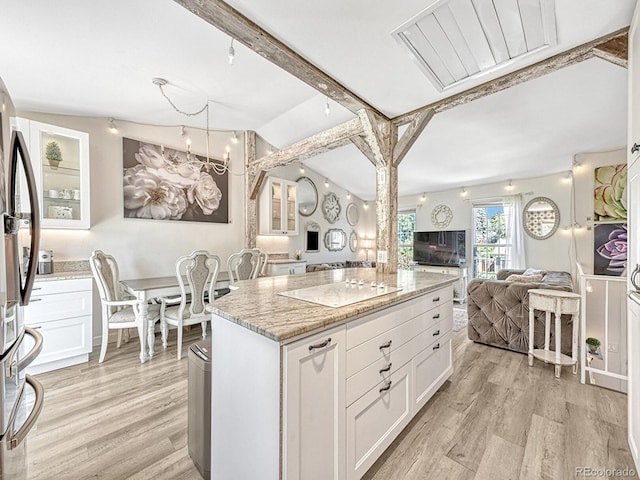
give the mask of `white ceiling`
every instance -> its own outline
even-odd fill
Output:
[[[331,115],[324,115],[325,97],[235,41],[236,58],[233,67],[226,62],[230,39],[171,0],[112,0],[108,1],[62,0],[32,0],[25,2],[0,0],[0,73],[20,110],[105,117],[155,124],[182,124],[205,127],[203,116],[188,119],[173,112],[150,78],[163,77],[170,81],[165,92],[184,110],[198,110],[207,98],[212,99],[211,127],[229,130],[254,130],[279,149],[353,117],[352,113],[331,101]],[[436,115],[400,166],[399,180],[400,195],[534,176],[570,169],[572,154],[624,147],[626,136],[626,70],[599,59],[593,59]],[[463,84],[443,93],[436,90],[392,36],[392,31],[435,2],[428,0],[406,0],[398,2],[364,0],[309,2],[302,9],[298,0],[231,0],[227,2],[391,118],[475,85],[492,77]],[[513,63],[512,70],[629,25],[635,0],[556,0],[557,46]],[[348,146],[305,161],[308,166],[364,199],[374,199],[374,169],[355,147]]]

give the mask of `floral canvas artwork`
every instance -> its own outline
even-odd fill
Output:
[[[621,276],[625,274],[627,265],[627,225],[623,223],[608,223],[596,225],[594,231],[595,248],[594,263],[594,274],[598,275]]]
[[[223,164],[218,160],[210,159],[208,163],[205,157],[133,139],[123,138],[123,179],[124,213],[125,218],[132,218],[223,223],[229,223],[228,209],[228,170],[219,176],[213,169],[212,163]]]
[[[599,167],[594,170],[594,178],[595,182],[594,195],[594,221],[598,222],[613,221],[627,221],[627,201],[626,197],[627,179],[627,164],[613,165]]]

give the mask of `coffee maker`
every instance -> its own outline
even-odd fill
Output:
[[[38,274],[42,275],[49,274],[53,273],[53,254],[52,250],[39,250],[38,255]]]

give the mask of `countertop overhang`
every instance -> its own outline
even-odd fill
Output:
[[[391,274],[378,273],[373,268],[350,268],[313,272],[302,275],[263,277],[253,280],[240,281],[233,284],[239,288],[213,302],[211,311],[221,317],[278,342],[285,343],[291,339],[348,320],[352,320],[361,316],[454,283],[458,281],[457,276],[436,273],[408,271],[404,270]],[[387,285],[400,287],[400,291],[337,308],[328,307],[278,295],[282,292],[335,282],[344,283],[347,278],[362,280],[366,284],[383,282]]]

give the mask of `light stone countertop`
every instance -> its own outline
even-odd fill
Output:
[[[382,274],[371,268],[352,268],[313,272],[302,275],[274,276],[236,282],[238,289],[216,300],[212,306],[213,312],[224,318],[278,342],[286,343],[289,339],[365,315],[374,311],[457,282],[457,276],[434,273],[407,271],[400,271],[396,274]],[[366,285],[373,281],[402,289],[396,292],[337,308],[328,307],[279,295],[277,293],[336,282],[343,282],[348,278],[362,279]]]
[[[40,274],[36,275],[35,282],[48,281],[64,280],[75,279],[83,279],[92,277],[92,271],[71,271],[55,272],[54,273],[41,275]]]
[[[284,259],[275,259],[271,260],[270,258],[267,262],[269,264],[279,264],[300,263],[305,263],[308,261],[300,259],[302,260],[299,260],[286,258]]]

